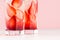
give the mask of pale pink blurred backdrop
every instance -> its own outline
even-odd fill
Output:
[[[60,29],[60,0],[38,0],[38,15],[37,20],[39,30],[40,29]],[[4,5],[5,7],[5,0],[0,0],[0,26],[2,27],[6,25],[4,25],[5,21],[4,23],[5,19],[4,21],[5,16],[4,15],[6,12]]]
[[[37,1],[39,2],[38,8],[39,6],[38,11],[38,19],[39,17],[38,22],[38,27],[41,29],[60,29],[60,0],[41,0]]]

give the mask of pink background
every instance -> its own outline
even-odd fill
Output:
[[[38,0],[38,12],[37,21],[39,29],[60,29],[60,1],[58,0]],[[5,1],[4,0],[0,0],[0,26],[5,26],[4,24],[5,22],[4,23],[5,19],[4,21],[5,15],[4,17],[5,10],[6,12],[4,5],[5,7]],[[4,28],[5,27],[3,27],[3,28]]]
[[[41,29],[60,29],[60,0],[38,0],[38,4],[39,2],[38,7],[38,27]]]

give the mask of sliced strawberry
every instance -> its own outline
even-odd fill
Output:
[[[13,15],[9,21],[7,21],[7,29],[10,30],[16,30],[16,17],[14,16]]]

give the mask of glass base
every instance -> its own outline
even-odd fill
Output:
[[[7,32],[9,33],[6,35],[11,36],[19,36],[21,32],[22,31],[12,31],[8,30]]]
[[[37,34],[38,32],[38,30],[24,30],[24,34]]]

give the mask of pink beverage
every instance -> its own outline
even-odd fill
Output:
[[[37,25],[36,16],[38,9],[38,4],[37,0],[32,0],[31,2],[29,1],[31,0],[27,1],[31,3],[30,4],[30,5],[26,11],[25,9],[25,17],[24,15],[25,19],[25,24],[24,28],[25,32],[23,33],[31,34],[29,33],[34,33],[35,30],[37,30]],[[27,2],[25,3],[29,4]]]
[[[38,10],[38,7],[37,9],[38,4],[37,0],[32,0],[30,5],[27,11],[25,11],[25,28],[24,26],[25,30],[33,30],[37,29],[37,23],[36,18],[36,14]]]
[[[7,14],[6,21],[6,25],[8,30],[22,30],[23,28],[23,16],[22,19],[20,15],[16,15],[22,13],[22,12],[17,13],[18,8],[21,6],[21,0],[12,0],[11,5],[10,4],[6,4],[8,5],[7,10]]]

